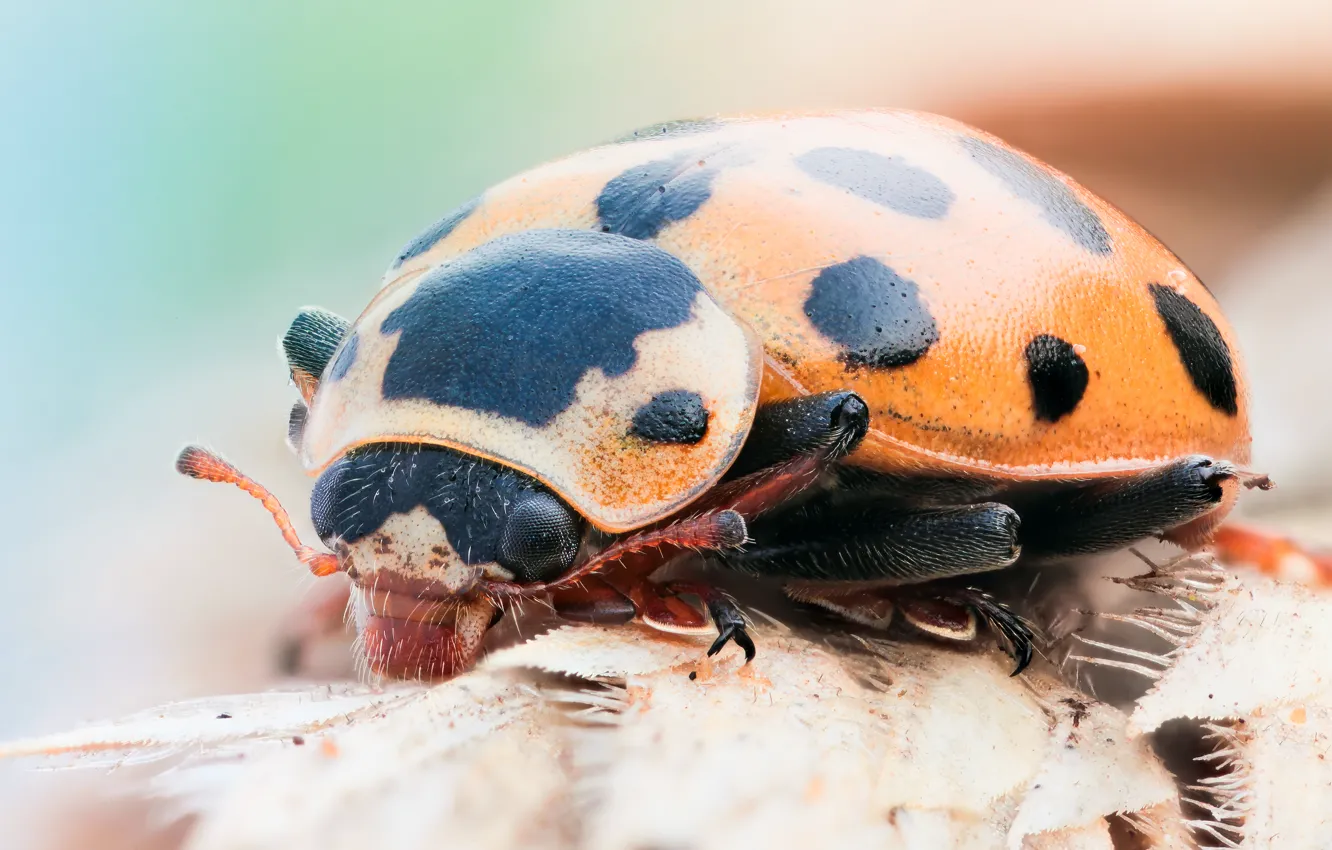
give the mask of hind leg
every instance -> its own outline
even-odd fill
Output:
[[[1250,565],[1275,578],[1316,586],[1332,587],[1332,554],[1307,552],[1293,540],[1264,530],[1241,524],[1228,523],[1215,530],[1210,547],[1224,563]]]
[[[938,580],[1003,569],[1018,558],[1018,515],[1009,507],[993,503],[947,507],[916,508],[890,505],[871,493],[863,498],[824,498],[752,525],[753,546],[745,551],[720,556],[725,566],[752,574],[788,578],[786,589],[792,598],[828,609],[850,620],[881,629],[889,625],[896,610],[915,628],[946,640],[974,640],[981,620],[1003,638],[1020,671],[1031,660],[1033,635],[1020,618],[981,591]]]

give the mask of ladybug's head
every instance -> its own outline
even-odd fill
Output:
[[[317,532],[332,554],[301,545],[285,512],[269,492],[214,455],[191,446],[178,458],[177,470],[197,478],[234,483],[264,501],[298,555],[319,576],[346,571],[354,585],[353,610],[370,669],[378,674],[427,678],[453,675],[456,660],[439,654],[468,632],[476,641],[500,615],[499,605],[485,594],[485,582],[532,584],[554,580],[575,565],[588,527],[582,517],[538,481],[508,468],[445,448],[412,444],[377,444],[357,448],[326,469],[316,483],[312,496],[312,517]]]
[[[536,480],[506,467],[445,448],[415,444],[376,444],[356,449],[326,469],[316,483],[312,496],[312,516],[316,531],[354,582],[353,610],[370,666],[376,671],[399,675],[446,674],[447,659],[432,658],[433,648],[450,645],[446,632],[463,628],[485,629],[498,617],[499,608],[484,597],[482,582],[536,583],[555,579],[573,565],[583,542],[585,525],[581,516]]]
[[[380,587],[417,596],[449,598],[469,595],[481,580],[527,582],[551,581],[572,566],[580,548],[584,527],[583,518],[539,482],[515,470],[446,448],[413,444],[379,444],[358,448],[327,468],[317,481],[312,496],[312,517],[317,534],[339,556],[341,568],[363,588]]]

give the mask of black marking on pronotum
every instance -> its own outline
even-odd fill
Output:
[[[512,469],[446,448],[411,444],[378,444],[355,449],[327,469],[317,480],[312,495],[312,520],[320,539],[351,544],[378,531],[392,514],[405,514],[422,505],[442,525],[451,548],[467,564],[503,562],[516,552],[527,570],[544,566],[543,556],[558,547],[562,557],[572,561],[569,540],[574,537],[574,550],[581,523],[576,513],[534,479]]]
[[[351,325],[349,321],[329,311],[315,307],[308,307],[301,310],[292,321],[281,342],[290,369],[304,371],[317,378],[321,375]]]
[[[820,333],[843,347],[842,359],[849,365],[885,368],[907,365],[922,357],[938,339],[937,325],[915,283],[873,258],[861,257],[824,269],[813,281],[811,291],[804,305],[806,314]]]
[[[400,252],[391,267],[396,269],[409,260],[426,252],[449,235],[476,210],[483,197],[477,196],[464,203],[421,233],[406,245]]]
[[[337,353],[328,371],[328,380],[337,381],[343,378],[355,362],[358,353],[359,343],[359,336],[354,330],[345,341]]]
[[[606,144],[621,144],[635,141],[670,138],[698,135],[722,128],[725,122],[716,118],[702,118],[700,119],[687,119],[656,123],[635,130],[612,140]]]
[[[955,198],[953,191],[937,176],[898,157],[890,157],[869,151],[849,148],[824,147],[811,150],[795,159],[797,165],[808,174],[818,180],[905,215],[926,219],[940,219],[946,216]]]
[[[638,360],[634,342],[645,331],[676,327],[689,319],[702,284],[680,260],[648,243],[595,231],[528,231],[498,238],[428,272],[406,302],[387,315],[379,328],[384,335],[401,334],[383,377],[383,394],[386,399],[418,398],[444,405],[494,413],[537,427],[545,426],[573,402],[577,383],[594,367],[609,377],[623,376]]]
[[[981,167],[1002,181],[1017,196],[1040,207],[1044,218],[1086,250],[1101,255],[1111,254],[1113,248],[1111,238],[1097,213],[1080,200],[1069,186],[1019,153],[972,136],[962,136],[961,145]]]
[[[647,441],[660,443],[695,444],[701,441],[705,435],[709,419],[709,413],[699,393],[688,390],[679,389],[660,392],[636,411],[629,433]]]
[[[1193,384],[1213,408],[1232,416],[1238,413],[1238,394],[1231,353],[1216,324],[1193,302],[1169,287],[1153,283],[1149,287],[1158,313],[1163,321],[1167,332]]]
[[[1089,381],[1089,370],[1073,345],[1054,335],[1043,334],[1035,337],[1025,349],[1028,381],[1031,389],[1036,418],[1048,422],[1055,422],[1073,411],[1083,397]]]
[[[707,161],[696,150],[667,159],[657,160],[632,167],[608,182],[596,200],[599,221],[603,232],[619,234],[637,239],[653,239],[668,224],[685,219],[699,209],[710,198],[712,183],[718,172],[717,167],[699,163]]]

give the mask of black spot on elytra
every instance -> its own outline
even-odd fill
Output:
[[[359,346],[359,335],[353,331],[341,347],[328,371],[328,381],[340,381],[355,362]]]
[[[805,312],[820,333],[843,347],[842,359],[849,365],[883,368],[907,365],[922,357],[938,338],[937,324],[920,295],[917,285],[877,260],[867,257],[860,257],[823,270],[813,281],[811,292],[805,303]]]
[[[314,527],[321,539],[331,546],[335,539],[351,544],[377,532],[391,515],[408,513],[421,505],[442,524],[449,543],[466,564],[489,563],[498,561],[507,523],[517,507],[536,498],[544,510],[539,518],[544,527],[565,533],[582,527],[576,513],[536,480],[506,467],[445,448],[410,444],[378,444],[356,449],[328,468],[317,480],[312,495],[311,510]]]
[[[1036,418],[1053,423],[1073,411],[1084,395],[1089,379],[1089,371],[1085,363],[1071,344],[1056,336],[1043,334],[1034,338],[1025,349],[1028,381],[1031,389]]]
[[[599,221],[603,232],[619,234],[637,239],[653,239],[668,224],[684,219],[699,209],[710,197],[712,183],[718,172],[716,167],[698,164],[703,160],[697,152],[689,152],[678,156],[634,166],[608,182],[596,200]]]
[[[409,260],[423,254],[449,235],[476,210],[482,200],[480,195],[466,202],[441,219],[412,240],[400,251],[391,268],[396,269]]]
[[[302,370],[317,378],[321,375],[352,324],[347,320],[322,308],[308,307],[301,310],[293,320],[282,338],[281,344],[290,368]]]
[[[1064,182],[1018,153],[973,136],[961,137],[963,147],[981,167],[1005,183],[1015,195],[1040,207],[1045,220],[1066,234],[1080,246],[1093,253],[1107,255],[1113,251],[1111,239],[1097,213],[1082,202]]]
[[[1149,286],[1157,310],[1193,384],[1214,408],[1232,416],[1237,415],[1237,388],[1230,351],[1215,323],[1193,302],[1169,287],[1153,283]]]
[[[688,320],[702,284],[681,261],[654,246],[624,237],[590,231],[526,231],[496,239],[428,272],[405,303],[390,313],[381,324],[383,334],[401,333],[384,375],[383,394],[386,399],[414,398],[501,415],[538,427],[546,425],[573,402],[577,382],[593,367],[612,377],[624,375],[636,364],[635,340],[646,331],[676,327]]]
[[[701,119],[687,119],[656,123],[635,130],[612,140],[606,144],[619,144],[637,141],[697,135],[719,129],[725,124],[722,120],[714,118],[703,118]]]
[[[699,394],[693,391],[680,389],[660,392],[635,413],[629,433],[645,440],[660,443],[695,444],[702,440],[706,432],[709,419],[709,412]]]
[[[923,219],[939,219],[946,216],[955,197],[951,189],[939,178],[927,170],[912,165],[901,159],[858,149],[825,147],[812,150],[798,157],[795,162],[805,172],[816,179],[903,214]]]

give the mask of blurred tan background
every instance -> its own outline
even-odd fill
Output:
[[[868,105],[925,108],[977,124],[1053,163],[1138,218],[1199,273],[1221,300],[1241,335],[1254,386],[1255,466],[1273,474],[1279,490],[1247,500],[1250,514],[1318,536],[1332,501],[1332,409],[1326,373],[1332,342],[1332,5],[1325,2],[929,2],[681,2],[654,4],[476,2],[320,5],[133,2],[110,4],[0,0],[0,285],[8,318],[0,431],[10,448],[3,501],[8,534],[0,569],[12,601],[0,628],[0,738],[42,732],[187,696],[262,688],[273,683],[273,651],[284,617],[313,587],[260,510],[236,492],[177,479],[170,464],[180,444],[204,440],[279,492],[308,534],[306,482],[282,443],[290,398],[275,341],[297,307],[313,302],[355,316],[400,245],[449,208],[510,173],[651,122],[721,112]],[[181,830],[155,831],[139,810],[103,799],[125,785],[118,776],[76,779],[0,763],[0,819],[7,847],[62,848],[173,846]]]

